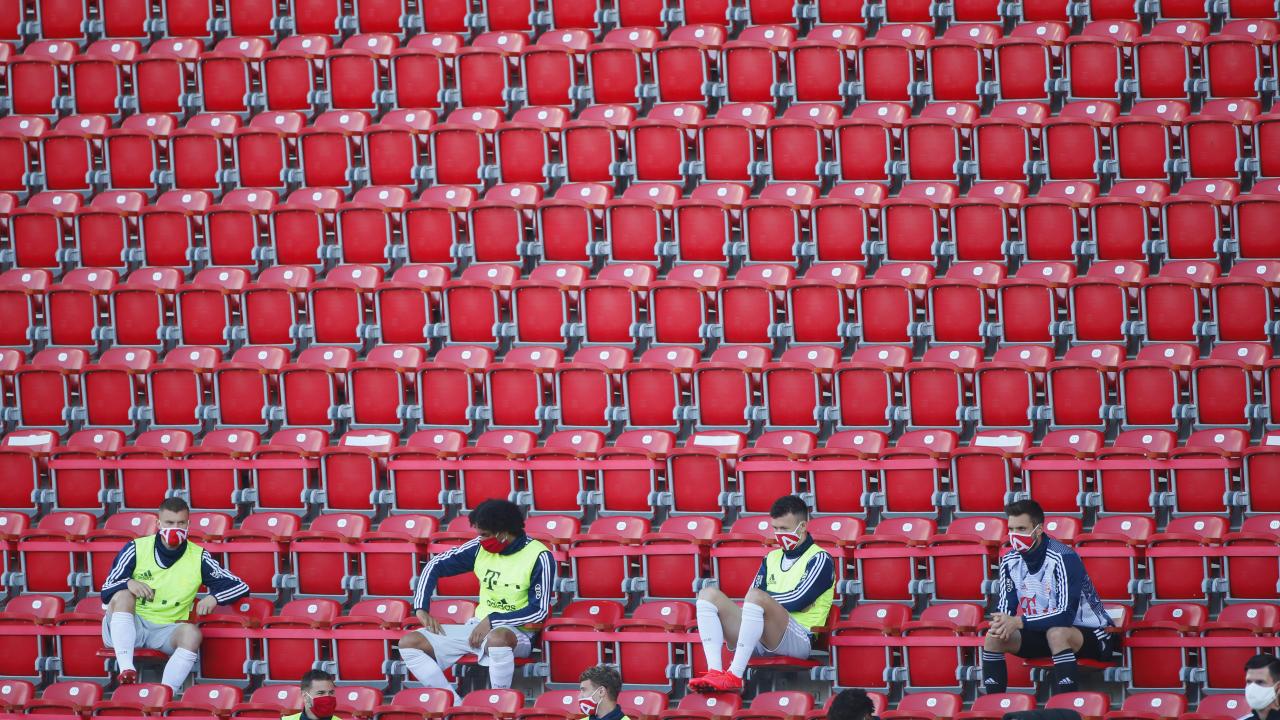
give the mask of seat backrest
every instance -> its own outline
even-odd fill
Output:
[[[352,616],[362,616],[375,617],[389,623],[401,623],[411,616],[410,608],[408,602],[401,599],[375,598],[358,601],[353,605],[347,615]]]
[[[521,692],[510,689],[488,689],[470,692],[463,699],[462,704],[467,706],[492,708],[501,715],[512,715],[524,705],[524,696]]]
[[[579,600],[571,603],[558,615],[563,618],[583,619],[595,623],[611,625],[624,616],[625,610],[621,604],[614,601],[592,600]]]

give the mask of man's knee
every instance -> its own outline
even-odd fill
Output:
[[[698,599],[714,603],[727,596],[717,587],[713,586],[708,586],[701,589],[698,594]]]
[[[113,594],[108,604],[110,612],[123,612],[134,613],[136,605],[136,599],[132,592],[126,589],[122,589]]]
[[[983,649],[989,652],[997,652],[1006,653],[1015,652],[1020,648],[1020,643],[1016,641],[1014,637],[1004,638],[1000,638],[989,632],[984,638]]]
[[[412,632],[403,636],[398,643],[399,650],[418,650],[433,655],[433,650],[429,640],[424,636],[417,632]]]
[[[202,641],[202,632],[195,626],[187,623],[183,623],[178,625],[173,637],[173,644],[175,648],[180,647],[188,650],[195,651],[199,649]]]
[[[492,630],[487,637],[487,645],[490,647],[505,647],[514,648],[517,644],[517,638],[514,632],[508,628],[502,627]]]
[[[758,588],[750,588],[744,599],[745,602],[763,606],[775,603],[772,597],[766,592]]]
[[[1082,637],[1079,630],[1073,627],[1056,627],[1048,630],[1046,634],[1046,638],[1051,650],[1057,652],[1070,648],[1078,648],[1082,641]]]

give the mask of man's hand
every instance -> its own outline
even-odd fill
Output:
[[[142,582],[131,579],[127,581],[126,587],[135,597],[146,601],[150,601],[154,599],[154,590],[148,585]]]
[[[215,597],[211,595],[206,595],[196,604],[196,612],[198,616],[204,616],[210,614],[216,607],[218,603]]]
[[[425,610],[416,610],[416,616],[422,624],[424,629],[435,634],[443,634],[440,623]]]
[[[990,627],[988,632],[998,639],[1005,640],[1009,639],[1014,631],[1018,630],[1022,624],[1019,618],[1002,613],[997,613],[993,615]]]
[[[491,631],[491,624],[487,617],[478,623],[473,629],[469,637],[469,643],[472,648],[479,648],[487,636]]]

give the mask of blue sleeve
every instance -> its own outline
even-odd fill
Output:
[[[520,627],[540,622],[549,616],[555,572],[555,564],[550,552],[541,552],[531,573],[528,596],[529,602],[524,608],[509,612],[493,612],[488,617],[491,628],[502,627]]]
[[[767,556],[762,559],[760,567],[752,583],[751,587],[757,589],[766,590],[767,566]]]
[[[1031,616],[1022,618],[1025,628],[1043,631],[1056,627],[1070,627],[1074,625],[1085,575],[1083,561],[1073,552],[1067,552],[1062,554],[1054,565],[1052,574],[1049,580],[1053,588],[1050,596],[1057,599],[1056,606],[1048,608]]]
[[[245,582],[229,571],[221,567],[209,552],[204,550],[202,560],[202,577],[203,583],[220,605],[226,605],[250,593],[250,588]]]
[[[795,588],[786,592],[778,593],[770,593],[781,606],[789,612],[798,612],[809,607],[824,593],[834,586],[834,564],[830,555],[825,552],[820,552],[812,558],[807,565],[803,579]]]
[[[1000,561],[998,578],[999,594],[997,602],[996,612],[1012,616],[1016,614],[1019,606],[1019,597],[1012,578],[1009,573],[1009,556],[1007,555]]]
[[[461,545],[436,555],[429,561],[419,577],[414,596],[413,605],[415,610],[428,610],[438,578],[455,576],[473,570],[479,547],[479,538],[475,538]]]
[[[103,604],[108,604],[113,596],[119,591],[126,588],[128,580],[132,577],[135,567],[135,554],[136,550],[134,542],[127,542],[119,551],[104,582],[100,593],[100,597]]]

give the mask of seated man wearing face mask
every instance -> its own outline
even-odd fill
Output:
[[[517,505],[506,500],[492,499],[480,503],[468,517],[479,536],[430,560],[418,578],[413,604],[423,628],[405,635],[399,642],[400,656],[411,674],[426,687],[452,688],[441,670],[454,665],[461,656],[474,653],[488,669],[492,688],[510,688],[516,659],[530,655],[533,631],[530,626],[543,621],[549,614],[555,567],[549,548],[524,533],[524,517]],[[427,612],[438,578],[458,575],[472,571],[480,581],[479,602],[473,618],[450,634]]]
[[[190,512],[187,503],[176,496],[165,500],[158,509],[158,534],[138,538],[124,545],[117,555],[99,595],[108,608],[103,620],[102,633],[104,643],[113,649],[119,668],[119,683],[126,684],[137,683],[138,675],[133,661],[136,648],[160,650],[170,655],[163,671],[162,682],[178,692],[196,662],[202,636],[195,626],[186,622],[194,604],[197,615],[207,615],[219,604],[229,604],[250,592],[248,585],[226,570],[205,550],[187,540]],[[195,596],[203,584],[210,592],[196,603]]]
[[[618,703],[618,697],[621,691],[621,679],[618,670],[606,665],[596,665],[586,669],[580,674],[579,707],[584,716],[583,720],[629,720]]]
[[[334,715],[337,707],[337,698],[335,692],[334,676],[322,670],[314,669],[304,674],[300,682],[301,695],[303,702],[302,712],[283,716],[281,720],[343,720]]]
[[[743,690],[743,677],[752,655],[785,656],[800,659],[808,658],[812,647],[812,628],[826,625],[834,594],[834,564],[830,555],[816,545],[807,531],[808,508],[800,497],[790,495],[778,499],[771,508],[770,515],[774,536],[781,547],[766,555],[741,608],[716,587],[705,587],[699,594],[696,605],[698,628],[709,671],[689,681],[689,687],[696,692],[735,692]],[[729,669],[723,669],[722,649],[726,642],[735,648]]]
[[[1280,700],[1277,696],[1278,684],[1280,684],[1280,659],[1270,654],[1258,654],[1245,663],[1245,700],[1253,711],[1250,715],[1243,716],[1240,720],[1280,720]]]
[[[1078,657],[1110,662],[1113,654],[1108,628],[1113,625],[1078,554],[1072,548],[1044,534],[1044,511],[1035,501],[1023,500],[1006,506],[1011,550],[1001,558],[999,570],[999,599],[981,653],[985,693],[1004,693],[1007,686],[1006,652],[1028,659],[1052,657],[1054,665],[1052,693],[1074,692],[1078,688],[1076,679]]]

